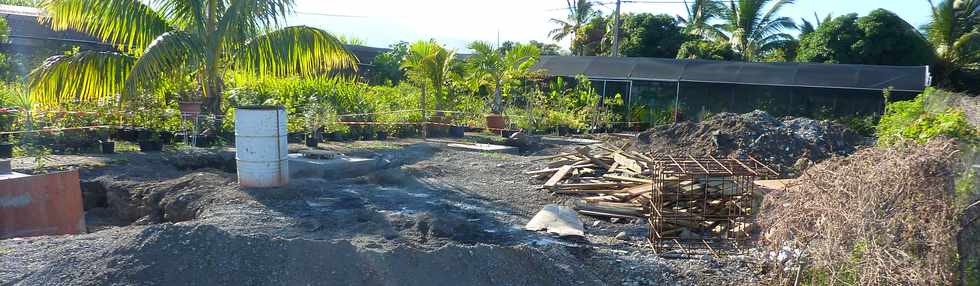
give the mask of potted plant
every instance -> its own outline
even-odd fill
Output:
[[[336,119],[336,113],[332,107],[319,101],[314,101],[305,107],[306,109],[303,114],[304,116],[305,126],[307,131],[306,144],[307,147],[316,148],[321,140],[321,132],[325,129],[330,129],[332,126],[337,124]]]
[[[111,137],[112,129],[105,128],[101,128],[96,131],[97,135],[100,139],[99,140],[100,149],[103,154],[114,154],[115,141],[111,141]]]

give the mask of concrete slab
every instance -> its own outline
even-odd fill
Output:
[[[314,159],[306,158],[301,154],[288,154],[289,173],[290,179],[307,178],[321,178],[325,179],[348,178],[356,177],[368,174],[388,167],[392,163],[386,159],[376,158],[360,158],[338,155],[332,159]]]
[[[449,147],[460,150],[468,151],[485,152],[500,153],[515,154],[519,153],[519,148],[510,146],[487,144],[463,144],[454,143],[446,145]]]
[[[589,139],[577,138],[559,137],[547,136],[543,136],[541,139],[543,143],[553,144],[560,145],[590,145],[603,143],[601,141]]]

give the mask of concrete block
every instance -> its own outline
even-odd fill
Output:
[[[485,152],[500,153],[515,154],[519,153],[519,148],[510,146],[497,145],[489,144],[461,144],[454,143],[446,145],[451,148],[461,150],[468,151]]]
[[[301,154],[289,154],[289,172],[290,179],[307,178],[321,178],[325,179],[350,178],[362,176],[388,167],[392,162],[379,158],[360,158],[338,155],[331,159],[314,159],[306,158]]]

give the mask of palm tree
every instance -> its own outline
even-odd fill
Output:
[[[503,110],[503,89],[506,82],[512,79],[520,77],[526,74],[530,67],[534,65],[540,56],[540,49],[534,44],[517,44],[504,52],[483,41],[477,41],[470,44],[468,48],[473,50],[473,54],[467,59],[467,69],[470,75],[470,81],[473,89],[485,85],[492,85],[494,89],[494,103],[492,109],[493,113],[500,114]]]
[[[726,33],[721,35],[721,39],[730,43],[734,51],[742,56],[742,60],[754,61],[762,59],[768,54],[777,49],[784,48],[792,44],[794,40],[793,36],[784,31],[797,28],[792,18],[778,16],[779,10],[787,5],[793,4],[794,0],[739,0],[736,4],[736,0],[729,0],[729,6],[722,11],[722,19],[725,23],[721,26]]]
[[[263,75],[286,76],[292,75],[315,76],[337,69],[355,69],[356,58],[342,47],[338,39],[323,30],[302,26],[283,27],[283,20],[292,10],[293,0],[152,0],[45,0],[40,6],[47,13],[43,20],[56,30],[78,30],[117,47],[121,52],[83,51],[75,54],[51,57],[29,75],[29,82],[33,95],[43,104],[77,100],[94,100],[119,95],[124,99],[153,89],[168,78],[194,75],[203,98],[205,111],[215,114],[221,113],[222,75],[228,69]]]
[[[582,26],[590,22],[592,18],[598,16],[598,11],[594,10],[591,2],[584,0],[566,0],[568,13],[566,20],[552,18],[548,21],[559,26],[547,34],[555,41],[560,41],[570,36],[574,40],[571,48],[573,54],[581,54],[575,52],[579,49],[575,48],[574,39]]]
[[[419,83],[423,89],[423,94],[420,100],[423,107],[425,106],[426,86],[430,83],[435,91],[435,104],[437,110],[442,110],[443,98],[442,92],[447,80],[452,76],[455,57],[455,51],[446,49],[434,40],[427,41],[418,41],[413,43],[408,47],[408,51],[400,67],[406,71],[406,75],[411,79]]]
[[[822,20],[814,11],[814,16],[815,22],[811,22],[803,18],[800,19],[802,23],[799,26],[800,35],[798,36],[801,38],[806,35],[815,32],[823,23],[827,23],[832,21],[832,13],[828,13]]]
[[[941,62],[941,84],[945,85],[950,84],[950,76],[960,71],[980,69],[980,0],[944,0],[934,6],[932,0],[929,0],[933,12],[931,22],[924,27],[927,32],[928,38],[934,47]]]
[[[713,39],[721,34],[719,27],[710,23],[714,19],[720,15],[724,8],[721,3],[713,0],[694,0],[692,4],[688,4],[688,0],[684,0],[685,7],[687,10],[687,18],[677,16],[678,23],[684,26],[685,32],[703,39]]]

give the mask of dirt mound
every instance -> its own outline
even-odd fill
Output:
[[[720,113],[700,123],[685,122],[657,127],[639,134],[637,138],[638,143],[645,148],[649,147],[656,153],[727,156],[734,155],[750,155],[768,164],[775,169],[785,174],[796,173],[800,168],[800,158],[816,162],[836,155],[846,155],[852,153],[867,140],[855,132],[841,125],[826,121],[821,121],[800,117],[796,118],[790,117],[779,119],[759,110],[744,114]]]
[[[273,238],[261,235],[251,236],[231,234],[213,226],[197,226],[162,224],[145,228],[112,248],[102,250],[93,260],[79,260],[69,255],[48,263],[46,270],[16,279],[15,283],[23,285],[117,285],[140,284],[169,285],[580,285],[595,285],[602,284],[590,271],[584,270],[574,258],[559,246],[536,248],[524,246],[506,247],[485,245],[467,246],[451,245],[431,251],[403,247],[385,248],[375,242],[358,240],[337,240],[333,241]]]

